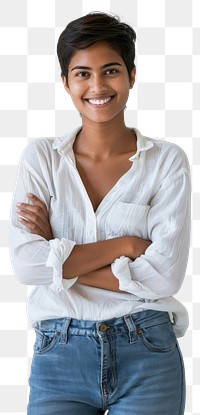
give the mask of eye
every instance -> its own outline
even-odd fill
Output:
[[[85,72],[86,71],[82,71],[75,74],[77,75],[74,76],[79,77],[83,77],[81,78],[89,76],[89,73]]]
[[[120,72],[119,71],[119,70],[112,68],[114,69],[110,69],[106,70],[105,74],[106,72],[106,75],[114,75]]]

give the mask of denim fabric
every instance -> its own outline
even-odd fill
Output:
[[[108,410],[108,415],[183,415],[185,403],[185,381],[183,361],[168,313],[159,311],[148,310],[119,318],[103,321],[90,321],[65,318],[42,321],[35,327],[36,339],[29,382],[30,386],[30,394],[27,415],[96,415]]]

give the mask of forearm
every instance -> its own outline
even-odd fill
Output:
[[[78,278],[77,283],[103,289],[123,293],[121,292],[126,292],[119,289],[119,283],[118,279],[114,276],[111,270],[111,266],[109,265],[107,266],[99,269],[95,271],[93,271],[85,275],[83,275]]]
[[[66,279],[87,274],[93,271],[97,270],[106,266],[110,264],[118,257],[128,254],[128,237],[120,237],[94,243],[85,244],[81,245],[76,245],[73,249],[70,255],[67,259],[63,265],[63,278]]]
[[[73,249],[70,255],[67,259],[63,265],[63,278],[66,279],[84,275],[100,269],[109,265],[121,256],[125,256],[130,258],[134,260],[136,258],[145,252],[147,248],[151,243],[151,241],[143,240],[142,238],[126,236],[124,237],[120,237],[94,243],[87,244],[81,245],[76,245]]]

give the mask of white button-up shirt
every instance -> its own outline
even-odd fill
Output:
[[[174,330],[177,336],[182,336],[188,325],[188,316],[185,307],[172,296],[178,292],[186,271],[189,248],[190,220],[190,177],[187,157],[181,148],[168,142],[145,137],[134,127],[137,138],[137,153],[128,159],[132,161],[131,168],[122,176],[104,198],[95,213],[77,169],[73,146],[79,128],[61,137],[35,139],[25,148],[20,161],[11,214],[10,241],[11,258],[14,270],[21,283],[35,286],[28,298],[28,316],[32,325],[41,320],[66,317],[88,320],[104,320],[148,309],[168,311],[174,324]],[[75,244],[84,244],[126,235],[136,236],[153,241],[145,253],[133,261],[126,257],[117,258],[111,265],[113,274],[118,278],[120,289],[128,293],[115,292],[79,284],[77,276],[67,280],[62,278],[62,265],[70,254]],[[32,233],[20,223],[16,210],[16,202],[29,202],[26,195],[28,192],[36,195],[47,204],[54,238],[50,241]]]

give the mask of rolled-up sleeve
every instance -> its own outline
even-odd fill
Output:
[[[20,223],[18,215],[16,212],[16,203],[21,202],[30,203],[25,194],[32,193],[41,199],[46,205],[49,210],[50,203],[50,194],[46,178],[48,169],[47,166],[48,160],[44,153],[42,154],[40,143],[37,147],[38,140],[34,140],[35,142],[28,145],[22,155],[19,165],[15,189],[12,202],[10,220],[10,230],[9,234],[10,238],[9,244],[11,261],[14,272],[19,281],[23,284],[32,285],[44,285],[49,284],[54,291],[58,292],[71,286],[75,283],[78,277],[70,279],[65,281],[65,285],[63,286],[62,266],[70,254],[76,243],[77,242],[63,238],[60,240],[57,238],[48,241],[39,235],[33,234],[30,230]]]
[[[145,299],[155,300],[161,298],[171,296],[177,293],[183,281],[185,275],[188,259],[190,239],[190,225],[191,221],[190,208],[191,189],[189,167],[183,166],[175,172],[167,177],[162,183],[157,192],[151,200],[148,216],[148,236],[152,243],[147,249],[145,253],[133,261],[126,257],[120,257],[111,265],[113,274],[118,278],[120,289],[136,295]]]

